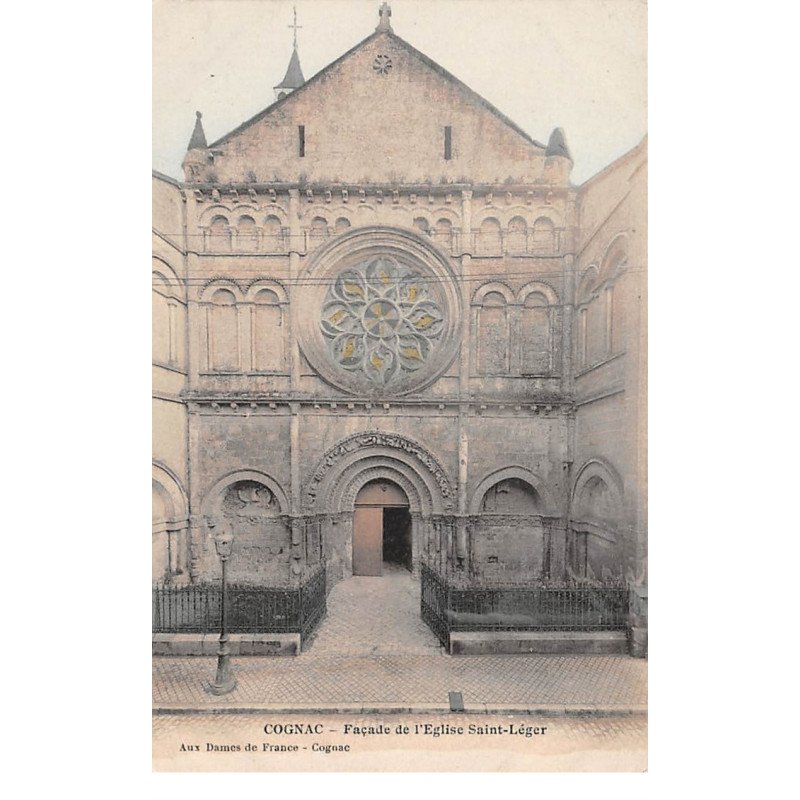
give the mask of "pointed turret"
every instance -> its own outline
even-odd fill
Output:
[[[281,83],[274,87],[279,100],[280,99],[303,85],[305,81],[302,70],[297,49],[294,48],[286,73]]]
[[[551,134],[549,140],[545,153],[546,157],[555,156],[561,156],[567,158],[572,161],[571,155],[567,146],[565,136],[563,129],[559,127],[554,129]]]
[[[565,135],[562,128],[555,128],[551,133],[545,153],[544,177],[546,182],[556,185],[569,184],[569,178],[573,165],[573,161],[566,143]]]
[[[202,113],[197,110],[195,124],[182,165],[186,182],[204,182],[207,178],[208,167],[213,163],[207,146],[207,142],[202,123]]]
[[[376,28],[376,32],[393,32],[390,19],[392,14],[390,6],[387,2],[383,2],[379,10],[379,23]]]
[[[303,26],[297,25],[297,19],[296,8],[294,8],[294,22],[289,27],[294,29],[293,50],[286,73],[281,83],[273,87],[276,95],[276,99],[281,99],[300,87],[304,85],[305,81],[300,62],[297,46],[297,30]]]
[[[188,145],[187,150],[198,149],[207,149],[207,142],[202,123],[202,114],[200,111],[196,111],[196,120],[193,132]]]

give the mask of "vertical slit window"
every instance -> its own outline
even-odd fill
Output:
[[[305,126],[301,124],[298,128],[298,147],[299,157],[305,157]]]
[[[451,160],[452,156],[452,126],[445,126],[444,131],[444,160]]]

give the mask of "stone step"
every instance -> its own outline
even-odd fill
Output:
[[[627,635],[625,631],[573,632],[552,631],[542,632],[515,631],[498,632],[453,632],[450,636],[450,654],[456,655],[523,654],[627,654]]]

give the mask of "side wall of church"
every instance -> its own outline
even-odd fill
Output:
[[[187,415],[183,394],[188,371],[185,252],[182,247],[184,218],[180,188],[172,181],[153,176],[152,302],[152,391],[153,513],[153,579],[158,580],[186,575],[188,554],[188,480]]]
[[[573,531],[572,566],[581,574],[587,569],[599,578],[605,567],[616,573],[619,563],[625,571],[643,581],[646,562],[645,532],[646,523],[646,142],[583,186],[579,196],[581,242],[576,263],[576,304],[573,330],[574,348],[576,412],[570,512]]]

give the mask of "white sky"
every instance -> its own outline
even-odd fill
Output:
[[[553,127],[563,126],[574,161],[573,183],[581,183],[641,140],[646,132],[646,4],[638,0],[392,0],[392,24],[395,32],[486,98],[533,137],[545,144]],[[181,179],[180,165],[194,124],[194,111],[200,110],[210,143],[273,102],[273,86],[282,80],[292,49],[292,0],[155,0],[153,8],[153,167],[161,172]],[[378,20],[379,0],[298,0],[298,48],[306,80],[373,32]]]

